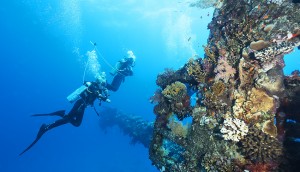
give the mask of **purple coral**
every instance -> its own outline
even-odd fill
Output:
[[[226,57],[220,56],[219,58],[217,67],[214,69],[215,75],[216,73],[215,80],[216,81],[223,80],[226,84],[230,78],[233,78],[236,72],[236,70],[229,65],[227,61]]]

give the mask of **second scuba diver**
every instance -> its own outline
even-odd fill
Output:
[[[111,84],[107,84],[107,89],[115,92],[116,91],[118,90],[122,82],[124,82],[126,76],[132,76],[133,74],[133,68],[135,64],[135,56],[132,51],[128,51],[127,53],[127,57],[123,58],[124,59],[119,60],[115,66],[111,72],[110,70],[110,74],[114,76],[113,81],[112,80]]]

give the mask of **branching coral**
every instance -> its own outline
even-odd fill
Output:
[[[205,73],[201,68],[201,59],[199,59],[195,60],[191,58],[188,62],[186,66],[186,69],[189,75],[193,77],[198,83],[204,83],[205,81],[206,74]]]
[[[238,141],[246,136],[248,131],[248,126],[242,121],[238,119],[232,119],[231,117],[227,117],[224,121],[223,126],[220,131],[223,135],[222,135],[225,140],[231,140],[235,142],[239,142]]]
[[[216,73],[215,80],[216,81],[222,80],[226,83],[227,83],[229,79],[234,78],[234,76],[236,72],[236,70],[229,65],[225,57],[219,57],[218,64],[214,71]]]
[[[277,66],[281,67],[282,69],[285,65],[283,59],[283,55],[287,54],[293,51],[294,48],[300,45],[300,43],[296,43],[285,41],[284,41],[277,45],[276,43],[274,46],[265,49],[261,51],[255,52],[255,58],[260,60],[262,64],[264,72],[265,71],[267,71]]]
[[[255,163],[264,163],[277,162],[282,155],[283,153],[283,148],[280,142],[275,138],[270,136],[259,129],[254,127],[254,126],[249,127],[249,129],[248,136],[241,140],[241,150],[243,155],[250,160]]]

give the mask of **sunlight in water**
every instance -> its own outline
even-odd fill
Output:
[[[90,74],[94,77],[97,78],[100,72],[100,68],[101,66],[98,60],[98,57],[95,50],[91,50],[93,51],[88,51],[87,54],[88,59],[87,61],[86,68],[86,72]]]

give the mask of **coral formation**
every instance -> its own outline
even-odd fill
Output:
[[[234,76],[236,72],[236,70],[229,65],[225,57],[219,57],[218,61],[218,65],[217,66],[214,70],[215,74],[216,72],[215,81],[223,80],[226,84],[229,80],[229,79],[234,78]]]
[[[167,86],[162,92],[163,95],[171,101],[177,101],[181,100],[183,96],[187,94],[187,89],[185,85],[183,83],[176,81],[177,82],[173,83],[172,84]]]
[[[263,40],[258,40],[260,41],[255,41],[250,43],[250,48],[254,50],[261,50],[269,46],[269,43]]]
[[[272,117],[268,114],[274,114],[275,105],[275,101],[274,98],[270,97],[265,91],[257,89],[253,87],[248,93],[244,94],[239,92],[235,92],[235,104],[233,107],[234,116],[239,119],[243,119],[248,123],[254,123],[261,122]]]
[[[291,2],[287,0],[229,0],[223,1],[219,0],[199,0],[192,3],[192,7],[203,7],[214,6],[215,10],[211,21],[208,26],[210,33],[207,44],[204,48],[205,53],[204,58],[191,59],[182,67],[177,70],[168,69],[157,77],[156,84],[160,87],[150,101],[155,104],[154,111],[156,118],[154,123],[152,139],[149,148],[149,155],[152,162],[159,170],[168,172],[175,171],[187,171],[191,172],[202,171],[297,171],[300,167],[299,163],[300,155],[296,153],[300,151],[300,144],[294,140],[299,137],[300,129],[299,125],[300,119],[300,81],[299,72],[295,71],[292,76],[284,76],[283,70],[284,64],[284,55],[292,52],[294,48],[300,46],[300,4]],[[189,117],[191,122],[187,128],[181,126],[181,121]],[[191,107],[191,97],[197,99]],[[180,121],[174,121],[170,119],[175,116]],[[125,130],[129,131],[126,125],[122,125]],[[132,128],[135,123],[129,120]],[[139,136],[138,132],[130,136]]]
[[[171,130],[171,132],[175,134],[175,136],[186,138],[186,137],[188,133],[188,125],[183,125],[182,122],[178,121],[175,121],[173,117],[170,122],[169,121],[168,125]]]
[[[186,67],[186,69],[189,75],[193,77],[198,83],[204,83],[205,81],[205,77],[206,73],[202,70],[201,63],[201,59],[193,60],[195,59],[190,59],[187,64]]]
[[[300,82],[292,77],[285,78],[282,70],[285,65],[283,57],[300,45],[300,5],[285,0],[277,1],[242,0],[238,1],[231,0],[223,1],[207,1],[199,0],[192,3],[192,7],[205,8],[211,6],[215,7],[212,21],[208,26],[210,33],[207,44],[204,48],[205,54],[203,59],[191,59],[180,69],[173,71],[171,76],[163,80],[158,76],[157,85],[166,92],[176,82],[180,82],[187,86],[193,87],[197,97],[195,106],[188,106],[190,115],[181,115],[178,119],[182,120],[190,116],[192,120],[190,129],[185,137],[174,137],[175,131],[170,130],[168,126],[170,115],[157,116],[154,129],[153,138],[150,148],[150,158],[157,167],[166,171],[199,171],[204,170],[209,171],[280,170],[291,169],[295,164],[293,160],[289,159],[283,150],[286,134],[285,119],[292,114],[294,119],[300,120],[295,114],[300,114],[295,105],[299,106]],[[165,104],[169,104],[168,114],[176,113],[176,103],[172,103],[175,99],[182,104],[177,104],[178,108],[183,106],[183,99],[190,100],[185,94],[165,94],[167,101],[163,98],[155,107]],[[180,161],[161,153],[164,139],[171,140],[173,144],[181,146],[181,157]],[[288,159],[288,163],[280,158]],[[294,78],[300,78],[295,74]]]
[[[283,149],[282,145],[277,139],[266,134],[259,129],[258,129],[253,126],[249,128],[248,136],[241,140],[241,150],[243,155],[254,163],[277,163],[280,159],[280,158],[283,154]]]
[[[238,119],[233,119],[230,117],[226,117],[228,118],[225,118],[223,125],[220,131],[223,135],[222,135],[225,140],[231,140],[237,142],[239,141],[247,135],[248,131],[248,126],[242,121]]]
[[[266,120],[262,127],[262,131],[269,135],[275,137],[276,139],[277,133],[277,129],[274,123],[274,120],[268,120],[267,122]]]

